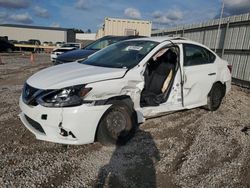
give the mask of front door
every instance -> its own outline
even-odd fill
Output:
[[[183,109],[182,102],[181,88],[181,83],[180,54],[180,50],[179,46],[176,46],[171,48],[177,55],[177,59],[175,63],[174,64],[175,68],[168,74],[167,78],[162,86],[166,83],[168,83],[168,89],[166,93],[166,102],[164,102],[156,106],[148,106],[144,107],[141,109],[144,116],[145,117],[149,117],[172,111]],[[165,47],[167,48],[163,48],[156,53],[152,58],[153,60],[155,56],[156,55],[161,55],[163,54],[161,52],[165,49],[169,49],[169,46]],[[154,62],[152,63],[158,63],[156,62],[152,61]],[[162,52],[165,53],[166,51]],[[160,95],[157,96],[161,97]],[[150,65],[147,66],[150,67]]]

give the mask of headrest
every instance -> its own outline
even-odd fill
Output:
[[[170,49],[168,49],[163,55],[156,59],[158,60],[158,61],[166,63],[171,63],[175,64],[177,61],[177,56],[175,52],[174,52]]]

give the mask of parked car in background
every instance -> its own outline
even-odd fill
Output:
[[[59,48],[55,48],[51,53],[51,61],[54,62],[55,62],[58,56],[59,55],[64,53],[70,51],[81,48],[81,44],[79,43],[68,43],[64,44],[60,47]]]
[[[151,38],[142,38],[118,42],[99,51],[82,61],[59,65],[44,69],[30,77],[24,85],[20,102],[21,113],[20,118],[24,125],[40,140],[66,144],[84,144],[96,141],[106,144],[113,144],[126,141],[131,137],[138,123],[142,123],[145,119],[171,112],[205,106],[209,111],[214,111],[219,108],[224,96],[231,89],[231,66],[224,60],[204,45],[183,38],[153,37]]]
[[[24,44],[28,45],[30,43],[27,41],[19,41],[18,44]]]
[[[22,51],[30,51],[33,49],[24,47],[20,47],[18,48]],[[21,44],[28,45],[29,44],[28,41],[19,41],[18,44],[20,44],[23,45]]]
[[[9,53],[15,50],[15,46],[11,43],[5,40],[0,40],[0,51],[3,52],[8,52]]]
[[[44,46],[48,46],[49,44],[49,42],[45,41],[41,44]]]
[[[41,45],[41,44],[40,40],[35,39],[32,39],[28,40],[28,43],[32,45]]]
[[[9,40],[9,43],[13,44],[17,44],[20,43],[16,40]]]
[[[57,42],[55,43],[56,47],[60,47],[66,43],[63,42]]]
[[[59,55],[55,60],[54,64],[59,64],[71,62],[83,59],[103,48],[107,47],[107,46],[117,42],[134,38],[138,38],[143,36],[106,36],[99,39],[82,49],[75,50]]]
[[[58,42],[54,44],[52,43],[54,42],[48,41],[50,42],[46,41],[45,41],[41,44],[44,46],[57,46],[57,44]],[[63,42],[62,44],[64,44]]]

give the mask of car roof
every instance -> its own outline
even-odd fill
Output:
[[[133,35],[127,36],[118,36],[109,35],[105,36],[99,39],[119,39],[124,40],[128,39],[141,38],[145,38],[145,36],[137,36]]]
[[[209,49],[208,47],[202,44],[191,40],[183,37],[174,37],[162,36],[159,36],[155,37],[146,37],[142,38],[130,39],[131,40],[143,40],[152,41],[160,43],[167,41],[169,41],[169,43],[173,42],[174,43],[183,43],[192,44],[204,47],[205,48]]]
[[[8,41],[4,40],[0,40],[1,43],[11,43]]]
[[[165,41],[173,41],[174,43],[174,41],[178,42],[176,41],[181,42],[194,42],[186,38],[180,37],[174,37],[162,36],[158,36],[156,37],[150,37],[136,38],[132,40],[147,40],[161,43]]]

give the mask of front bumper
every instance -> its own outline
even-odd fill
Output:
[[[231,89],[231,81],[232,83],[231,79],[225,82],[226,86],[226,90],[225,94],[227,94]]]
[[[99,122],[101,118],[104,113],[111,105],[93,106],[86,104],[80,105],[82,106],[63,108],[51,108],[40,106],[42,105],[32,106],[26,105],[23,101],[21,96],[19,104],[22,111],[20,115],[19,115],[22,122],[26,127],[28,129],[35,135],[37,139],[47,141],[64,144],[75,144],[75,145],[91,143],[94,142],[96,130]],[[66,136],[60,135],[61,129],[65,130],[72,133]]]

